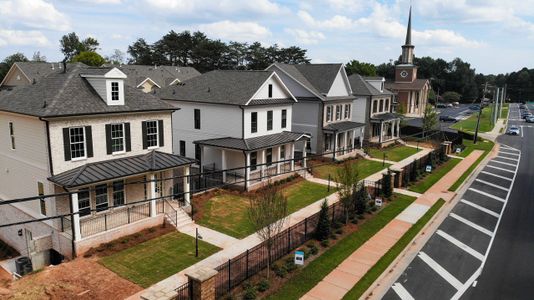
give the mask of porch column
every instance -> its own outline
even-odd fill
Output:
[[[150,183],[149,184],[149,194],[150,199],[153,199],[150,202],[150,217],[155,217],[156,215],[156,202],[155,198],[157,197],[156,194],[156,188],[155,173],[151,173],[149,176]]]
[[[73,213],[72,217],[72,221],[73,235],[74,241],[80,240],[81,238],[81,234],[80,219],[79,210],[78,193],[76,192],[71,194],[71,199],[72,213]]]
[[[383,137],[383,122],[381,122],[380,125],[379,141],[379,143],[382,143]]]
[[[276,163],[277,170],[277,174],[280,174],[281,170],[281,163],[285,163],[284,162],[280,162],[280,155],[282,147],[285,147],[285,145],[282,145],[278,147],[277,158],[277,165]]]
[[[245,190],[246,192],[248,189],[250,177],[250,152],[246,152],[245,155],[246,156],[245,163],[245,180],[244,184]]]
[[[364,131],[364,130],[362,127],[360,130],[360,149],[363,148]],[[366,126],[368,126],[367,124]]]
[[[307,145],[308,141],[305,138],[303,145],[303,149],[302,162],[302,166],[303,168],[307,168],[307,159],[306,161],[307,153],[306,154]]]
[[[190,205],[190,201],[191,197],[190,192],[190,177],[189,179],[190,171],[190,166],[188,165],[183,168],[183,175],[184,175],[183,179],[184,199],[186,203],[186,205]]]
[[[266,165],[265,166],[266,160],[266,149],[263,149],[261,152],[262,161],[261,172],[261,177],[262,181],[265,175]]]
[[[397,137],[400,137],[400,119],[398,119],[397,122]]]
[[[224,184],[226,181],[226,167],[227,169],[226,160],[226,152],[223,148],[221,151],[221,162],[222,176],[222,180]]]
[[[294,155],[295,147],[294,143],[292,143],[290,148],[291,148],[290,154],[291,156],[291,164],[290,171],[294,171],[295,163],[294,159],[295,157]]]
[[[393,121],[394,122],[390,122],[391,136],[393,138],[395,136],[394,133],[395,122]]]

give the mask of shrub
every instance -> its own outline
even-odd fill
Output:
[[[327,240],[330,234],[330,223],[328,211],[328,204],[326,198],[321,205],[317,227],[315,232],[315,236],[317,240],[322,241]]]
[[[289,273],[292,272],[297,269],[297,265],[294,263],[294,259],[291,257],[290,257],[285,260],[285,268]]]
[[[378,207],[377,209],[377,206],[373,206],[370,208],[371,212],[373,212],[377,211]]]
[[[343,230],[340,228],[341,229],[338,229],[334,232],[339,235],[343,234]]]
[[[343,224],[339,222],[335,222],[332,224],[332,228],[337,230],[338,229],[342,228],[343,225],[341,225]]]
[[[268,280],[266,279],[262,279],[257,285],[257,289],[259,292],[263,292],[267,291],[270,287],[270,284]]]
[[[318,252],[318,247],[314,244],[310,245],[312,246],[308,245],[310,250],[309,249],[310,255],[316,255]]]
[[[366,209],[367,205],[368,196],[368,192],[365,186],[365,185],[362,184],[361,186],[355,194],[355,208],[356,214],[360,215],[364,213]]]
[[[287,277],[287,273],[288,273],[286,268],[285,265],[281,265],[277,263],[275,263],[274,265],[273,263],[272,269],[276,276],[283,278],[285,278],[286,275]]]
[[[129,240],[130,239],[126,238],[120,241],[122,242],[120,243],[125,244],[129,242]]]
[[[156,230],[156,229],[152,227],[148,229],[149,234],[150,233],[154,233]]]
[[[322,240],[320,243],[322,247],[328,247],[330,243],[328,239],[324,239],[326,240]]]
[[[330,235],[330,239],[335,240],[337,240],[337,235],[333,233]]]
[[[358,224],[358,218],[355,218],[350,221],[354,224]]]
[[[392,175],[390,170],[389,169],[387,173],[383,175],[382,184],[383,185],[382,192],[385,198],[390,198],[393,192],[392,179]]]
[[[362,214],[364,213],[360,214],[359,214],[357,218],[359,219],[363,219],[366,217]]]
[[[249,287],[246,287],[243,295],[243,299],[246,300],[252,300],[256,299],[257,295],[256,289],[252,286],[247,286]]]

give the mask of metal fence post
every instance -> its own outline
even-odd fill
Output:
[[[248,279],[249,275],[249,249],[247,249],[246,252],[246,279]]]
[[[335,221],[335,210],[336,204],[335,202],[332,206],[332,221],[330,222],[334,223]]]
[[[290,230],[291,232],[291,227],[288,227],[287,234],[287,253],[290,253],[291,246],[290,248],[291,241]]]
[[[61,223],[61,232],[64,232],[64,218],[62,215],[60,219]]]
[[[229,259],[228,262],[228,292],[230,292],[231,288],[231,259]]]
[[[105,231],[107,231],[107,212],[104,216],[105,224]]]
[[[304,227],[304,239],[306,242],[307,238],[307,224],[308,218],[305,218]]]
[[[127,207],[127,213],[128,221],[128,225],[130,222],[130,207]]]

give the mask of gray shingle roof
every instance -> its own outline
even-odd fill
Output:
[[[272,71],[248,71],[226,70],[215,70],[190,79],[175,86],[171,86],[158,90],[156,94],[163,99],[170,100],[201,102],[236,105],[245,105],[272,74]]]
[[[337,132],[340,131],[345,131],[365,126],[365,124],[363,123],[354,122],[350,121],[343,121],[341,122],[333,123],[323,127],[324,130],[329,131]]]
[[[281,98],[276,99],[274,98],[267,99],[254,99],[250,101],[248,105],[250,106],[255,105],[267,105],[286,104],[292,104],[296,102],[293,99]]]
[[[144,93],[139,90],[125,85],[125,105],[108,106],[87,81],[79,74],[89,72],[87,66],[80,64],[75,64],[67,68],[67,73],[52,73],[33,84],[0,91],[0,110],[5,111],[41,117],[50,117],[99,114],[130,112],[177,110],[153,95]],[[95,72],[99,69],[89,68]]]
[[[49,180],[63,187],[69,188],[91,184],[140,174],[177,167],[194,163],[195,161],[192,159],[176,155],[155,151],[145,154],[87,164],[50,177]]]
[[[234,138],[230,137],[195,141],[194,143],[204,145],[223,148],[240,150],[251,151],[262,149],[297,141],[306,136],[306,134],[286,131],[280,133],[245,139]]]
[[[385,84],[386,88],[393,90],[419,90],[423,88],[424,86],[428,81],[428,79],[417,79],[412,82],[402,83],[404,82],[386,82]]]
[[[375,115],[371,117],[371,120],[384,121],[386,121],[401,118],[401,115],[394,113],[385,113],[381,114]]]
[[[44,77],[48,76],[49,74],[61,72],[63,67],[62,63],[35,62],[16,62],[15,64],[28,78],[32,83],[33,80],[38,81]],[[76,64],[67,63],[67,68],[71,67]]]
[[[383,92],[381,92],[365,80],[365,78],[358,74],[353,74],[348,77],[350,85],[352,89],[353,95],[362,96],[367,96],[388,95],[392,95],[393,93],[385,88]]]
[[[191,67],[160,66],[141,65],[124,65],[120,66],[115,66],[128,76],[126,83],[132,87],[136,87],[148,78],[162,88],[169,85],[177,79],[182,82],[197,76],[202,75],[195,68]]]
[[[285,71],[302,84],[319,95],[325,96],[329,91],[335,79],[337,74],[342,66],[342,64],[287,64],[275,63],[274,65]]]

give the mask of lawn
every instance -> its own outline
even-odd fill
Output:
[[[187,235],[176,231],[158,237],[122,251],[103,258],[99,261],[102,265],[126,279],[139,285],[144,288],[146,288],[188,267],[220,250],[219,248],[203,241],[199,241],[199,257],[195,257],[195,239]]]
[[[312,288],[364,243],[374,235],[408,206],[417,198],[396,194],[396,199],[390,203],[373,217],[361,225],[359,230],[349,235],[338,242],[317,258],[301,269],[297,270],[295,275],[290,279],[274,294],[266,299],[298,299]]]
[[[501,114],[500,118],[506,119],[508,115],[509,108],[509,104],[504,104],[501,111]]]
[[[451,128],[456,129],[462,131],[473,132],[475,131],[478,117],[478,113],[475,113],[467,119],[454,124]],[[482,111],[480,122],[479,131],[482,132],[488,132],[492,130],[493,126],[491,123],[491,108],[486,106]]]
[[[463,152],[460,153],[460,156],[466,156],[474,150],[478,149],[484,151],[483,155],[480,156],[475,163],[470,166],[462,175],[449,189],[449,191],[456,191],[461,185],[465,180],[474,170],[480,163],[489,153],[492,149],[494,145],[492,141],[481,140],[474,145],[472,141],[464,139],[464,144],[466,147]]]
[[[396,146],[394,147],[385,148],[381,149],[371,148],[369,151],[369,155],[372,157],[382,159],[384,158],[384,154],[386,154],[386,160],[394,161],[397,162],[402,160],[416,153],[421,150],[416,148],[405,146]]]
[[[409,190],[419,193],[423,193],[429,189],[433,185],[446,174],[455,166],[462,160],[455,158],[450,158],[449,160],[436,168],[429,174],[428,174],[420,180],[416,182],[409,186]]]
[[[355,160],[349,160],[343,163],[348,163],[355,164],[359,173],[359,179],[364,179],[369,176],[382,170],[387,168],[391,165],[386,163],[384,166],[381,162],[360,158]],[[326,163],[313,168],[313,175],[320,178],[324,179],[328,179],[330,174],[332,180],[335,181],[335,177],[337,176],[337,170],[341,168],[342,163],[336,164],[337,163]]]
[[[200,219],[195,221],[199,224],[240,239],[254,233],[254,226],[250,221],[248,216],[249,200],[247,196],[220,191],[218,195],[205,202],[204,206],[202,209],[203,213]],[[287,198],[288,202],[288,213],[290,214],[333,193],[334,189],[328,190],[327,186],[303,180],[287,186],[282,191]]]
[[[359,299],[362,295],[371,285],[386,269],[397,257],[415,237],[445,203],[444,199],[440,199],[404,234],[404,235],[358,282],[345,296],[343,299],[347,300],[352,299]]]

